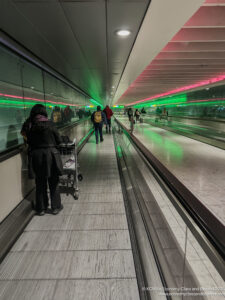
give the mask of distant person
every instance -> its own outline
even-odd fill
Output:
[[[130,122],[131,118],[133,118],[133,112],[132,108],[129,108],[127,112],[127,114]]]
[[[135,111],[136,122],[139,121],[140,117],[140,113],[137,108]]]
[[[60,109],[61,117],[61,123],[64,124],[65,123],[65,119],[64,112],[63,108]]]
[[[69,105],[64,109],[64,116],[65,122],[71,122],[72,117],[73,113]]]
[[[102,130],[103,124],[107,124],[106,116],[104,112],[102,111],[100,106],[97,106],[97,111],[93,112],[91,119],[94,125],[95,131],[96,140],[96,144],[98,144],[98,135],[100,135],[100,142],[103,142],[103,135]]]
[[[107,105],[103,111],[105,113],[107,121],[106,128],[106,133],[111,133],[111,118],[113,114],[113,112],[108,105]]]
[[[162,112],[162,109],[159,107],[157,107],[156,110],[156,115],[161,116]]]
[[[77,113],[79,120],[82,119],[83,115],[83,112],[80,108]]]
[[[56,106],[55,106],[52,113],[51,118],[51,119],[53,122],[54,123],[57,125],[61,124],[62,122],[62,113],[60,109],[60,107]]]
[[[130,123],[130,130],[132,134],[134,129],[134,124],[135,122],[132,108],[129,108],[127,112]]]
[[[39,215],[44,215],[48,207],[47,183],[48,183],[50,192],[52,214],[56,215],[63,207],[61,204],[61,199],[58,187],[59,179],[59,175],[62,175],[62,163],[60,155],[56,147],[61,143],[61,139],[57,130],[51,121],[48,121],[47,112],[44,106],[40,104],[36,104],[32,109],[30,113],[30,117],[24,122],[21,133],[27,140],[29,147],[29,151],[30,161],[29,168],[32,168],[34,174],[36,186],[36,210]]]
[[[168,110],[167,112],[166,107],[163,108],[162,116],[167,117],[168,117]]]
[[[146,113],[144,106],[141,110],[141,114],[146,114]]]

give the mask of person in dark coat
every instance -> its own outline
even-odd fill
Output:
[[[61,139],[57,130],[53,123],[48,119],[46,110],[44,106],[40,104],[36,104],[31,110],[30,117],[26,120],[22,129],[21,133],[26,136],[29,147],[30,162],[30,166],[33,170],[36,184],[36,210],[39,215],[44,215],[48,207],[47,183],[49,185],[51,202],[52,213],[57,214],[62,209],[60,193],[58,189],[59,177],[62,173],[62,163],[59,151],[57,149],[57,145],[61,144]]]
[[[107,105],[103,111],[105,113],[107,120],[106,129],[106,133],[111,133],[111,118],[113,114],[113,113],[109,106]]]

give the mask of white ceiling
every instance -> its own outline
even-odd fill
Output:
[[[174,20],[179,19],[175,16],[183,14],[182,19],[184,23],[174,31],[171,37],[166,42],[165,38],[160,44],[153,35],[150,42],[144,37],[141,42],[146,46],[148,53],[153,52],[152,47],[159,46],[155,52],[151,55],[146,56],[146,66],[139,67],[135,60],[128,62],[120,85],[114,100],[118,104],[128,104],[150,98],[156,97],[157,95],[201,83],[211,79],[220,77],[225,79],[225,0],[208,0],[204,1],[198,0],[192,1],[183,1],[183,10],[173,8],[169,15],[174,14]],[[153,9],[154,4],[158,4],[161,0],[153,0],[152,5],[152,9],[148,11],[150,15],[149,24],[142,23],[145,25],[145,36],[147,36],[148,26],[152,22],[151,14],[155,15]],[[168,31],[171,29],[170,22],[174,23],[171,18],[168,24],[163,20],[163,28],[158,32],[162,32],[166,25],[168,26]],[[128,74],[135,74],[130,78]],[[142,53],[137,51],[136,56]],[[133,55],[136,48],[135,45],[133,51]],[[135,69],[132,73],[132,68]]]

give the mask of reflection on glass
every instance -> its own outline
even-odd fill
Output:
[[[14,55],[11,55],[6,51],[0,48],[0,151],[3,151],[8,148],[11,148],[23,142],[23,140],[20,134],[20,129],[25,117],[24,112],[23,93],[21,85],[21,70],[20,59]]]
[[[0,152],[14,147],[23,143],[23,139],[20,133],[22,125],[29,116],[32,107],[36,104],[44,104],[48,113],[48,117],[54,122],[57,127],[67,126],[77,121],[90,116],[90,105],[89,99],[61,81],[21,58],[15,55],[10,51],[5,49],[4,47],[0,47]]]

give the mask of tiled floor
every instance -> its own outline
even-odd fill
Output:
[[[0,266],[0,299],[8,300],[12,299],[19,300],[29,299],[46,300],[109,300],[138,300],[139,296],[131,246],[118,171],[114,145],[112,136],[107,135],[103,143],[96,145],[93,136],[83,149],[79,157],[82,172],[84,179],[80,185],[80,198],[76,201],[70,196],[62,195],[64,208],[57,216],[47,214],[41,217],[35,216],[26,228],[24,232],[9,253]]]

